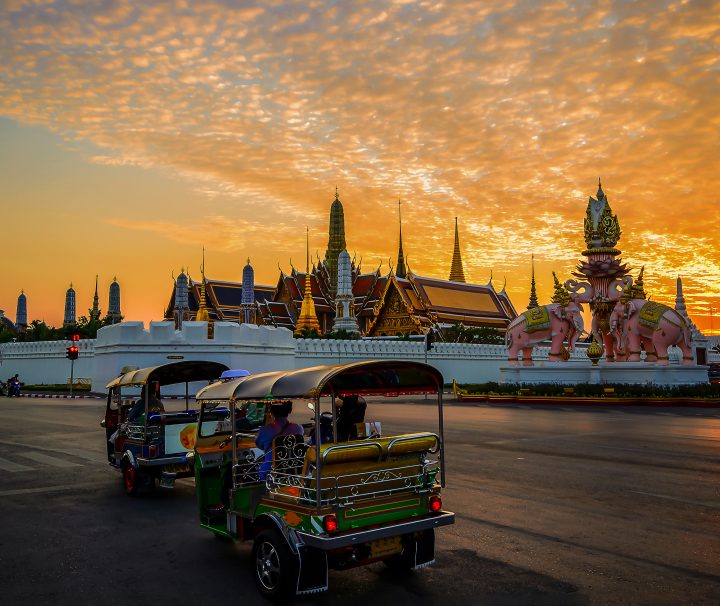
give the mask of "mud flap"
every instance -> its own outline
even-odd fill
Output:
[[[312,594],[327,591],[328,587],[328,568],[327,555],[325,551],[320,549],[309,547],[301,544],[297,549],[298,553],[299,569],[297,595]]]
[[[430,529],[419,533],[415,540],[415,564],[414,569],[419,569],[431,565],[434,561],[434,530]]]

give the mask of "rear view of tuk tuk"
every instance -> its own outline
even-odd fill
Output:
[[[440,491],[444,484],[442,401],[442,377],[436,369],[420,363],[377,361],[264,374],[206,388],[197,395],[201,407],[200,426],[195,451],[196,487],[201,524],[217,536],[252,541],[254,574],[258,590],[269,596],[315,593],[328,589],[328,569],[340,570],[381,561],[396,569],[418,569],[434,563],[435,528],[454,523],[454,514],[443,510]],[[262,421],[256,411],[264,403],[264,412],[277,401],[313,399],[316,429],[320,427],[321,404],[330,404],[333,421],[333,436],[337,436],[336,397],[420,394],[437,394],[438,424],[436,431],[386,436],[375,435],[351,441],[307,444],[299,435],[278,435],[272,444],[270,469],[264,478],[258,463],[268,456],[255,448],[256,431]],[[255,425],[246,420],[252,408]]]
[[[126,493],[133,496],[153,488],[157,482],[161,487],[172,488],[177,478],[194,476],[194,471],[186,456],[193,450],[197,428],[197,411],[189,409],[189,384],[198,381],[206,382],[218,378],[227,367],[214,362],[192,361],[179,362],[125,372],[108,384],[108,396],[105,416],[101,424],[106,432],[108,463],[122,472],[123,485]],[[173,406],[178,410],[168,410],[159,398],[160,388],[181,383],[186,385],[184,406]],[[140,394],[130,398],[128,393],[139,390]]]

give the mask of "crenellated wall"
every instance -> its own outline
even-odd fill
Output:
[[[162,364],[176,360],[211,360],[223,363],[232,368],[243,368],[255,373],[374,359],[399,359],[426,361],[424,345],[421,341],[294,339],[288,329],[227,322],[215,322],[213,338],[208,338],[206,322],[185,322],[181,330],[176,332],[173,322],[152,322],[146,329],[142,322],[125,322],[101,329],[96,340],[80,340],[80,356],[75,362],[75,378],[92,379],[92,391],[102,392],[106,384],[126,366],[142,367]],[[19,373],[22,382],[36,384],[66,383],[70,375],[70,361],[65,358],[68,341],[11,343],[0,346],[0,381]],[[435,342],[431,351],[427,352],[427,362],[439,369],[448,383],[455,379],[462,383],[479,383],[500,380],[500,368],[507,365],[506,348],[502,345],[446,343]],[[537,363],[544,364],[548,357],[548,347],[537,347],[534,358]],[[587,344],[580,344],[570,359],[587,362],[585,351]],[[670,362],[679,363],[680,351],[673,347],[670,352]],[[708,351],[708,361],[720,362],[720,354]],[[717,344],[718,338],[709,338],[708,349]]]
[[[0,346],[0,380],[6,380],[18,372],[22,384],[64,384],[69,381],[71,369],[71,361],[67,359],[66,354],[70,341],[57,341],[6,343]],[[95,364],[94,348],[95,340],[83,340],[77,343],[79,350],[79,357],[74,362],[74,379],[90,379],[94,376]]]

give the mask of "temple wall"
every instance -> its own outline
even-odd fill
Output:
[[[223,322],[214,325],[214,338],[208,339],[206,322],[185,322],[181,331],[176,331],[172,322],[152,322],[146,329],[142,322],[125,322],[101,329],[96,340],[79,341],[80,354],[75,363],[75,378],[92,380],[92,391],[102,392],[106,384],[126,366],[142,367],[162,364],[176,360],[210,360],[223,363],[232,368],[244,368],[254,373],[375,359],[397,359],[425,361],[424,344],[418,341],[294,339],[288,329]],[[65,356],[69,341],[11,343],[0,345],[0,381],[19,373],[22,382],[30,384],[53,384],[66,383],[70,375],[70,362]],[[427,354],[427,362],[441,371],[447,384],[454,379],[462,383],[479,383],[500,380],[500,367],[507,365],[505,346],[500,345],[444,343],[436,342]],[[710,351],[720,340],[717,336],[708,339],[708,362],[720,362],[720,354]],[[538,347],[533,358],[540,363],[547,360],[548,347]],[[572,355],[571,360],[587,361],[584,343]],[[674,347],[670,351],[671,364],[679,363],[680,351]]]
[[[0,380],[4,381],[18,372],[22,384],[65,384],[69,381],[71,368],[71,361],[66,358],[66,351],[71,341],[63,340],[59,341],[8,343],[0,345]],[[92,379],[95,369],[94,340],[82,340],[77,343],[79,350],[79,357],[74,362],[74,379]]]

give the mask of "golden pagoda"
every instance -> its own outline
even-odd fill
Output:
[[[203,260],[201,268],[201,278],[200,293],[199,308],[197,312],[195,320],[209,322],[210,320],[207,307],[206,292],[206,281],[204,271],[205,262],[204,257],[204,247],[203,250]]]
[[[405,263],[403,250],[402,243],[402,231],[401,206],[401,202],[402,201],[398,200],[399,218],[399,245],[397,265],[395,275],[400,278],[405,278],[407,273]]]
[[[457,216],[455,219],[455,237],[453,257],[451,267],[449,279],[451,281],[465,283],[465,279],[462,262],[460,251]]]
[[[314,301],[312,296],[311,277],[309,266],[309,231],[306,226],[307,253],[304,297],[301,307],[301,310],[297,320],[294,334],[298,335],[307,330],[314,330],[321,333],[320,325],[317,318]]]

